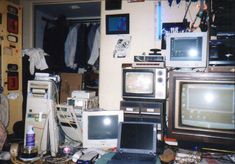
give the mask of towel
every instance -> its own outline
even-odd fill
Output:
[[[29,49],[26,49],[22,51],[24,57],[24,55],[25,55],[29,56],[30,68],[29,66],[30,72],[30,74],[33,75],[35,71],[35,68],[40,70],[44,70],[48,68],[48,65],[47,64],[44,56],[48,56],[48,54],[44,52],[45,51],[40,48],[33,48]]]

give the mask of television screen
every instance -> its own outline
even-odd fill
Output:
[[[113,139],[117,138],[118,134],[118,117],[117,115],[113,115],[107,116],[99,115],[101,116],[88,116],[88,123],[89,121],[88,128],[88,139]]]
[[[123,68],[122,73],[122,95],[123,99],[153,99],[165,99],[166,97],[166,76],[167,72],[165,68]]]
[[[215,129],[222,129],[235,130],[234,118],[235,108],[234,110],[235,101],[234,103],[235,97],[234,84],[228,84],[194,83],[182,83],[181,94],[181,123],[184,125],[206,128]]]
[[[153,72],[127,72],[125,76],[126,81],[125,86],[125,92],[128,93],[134,93],[149,94],[153,93],[154,89],[154,85],[153,84],[154,80],[154,76]]]

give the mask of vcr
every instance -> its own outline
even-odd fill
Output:
[[[163,140],[163,134],[165,126],[165,120],[164,122],[165,114],[165,101],[151,101],[141,100],[137,101],[133,100],[124,100],[120,102],[120,107],[124,112],[124,121],[133,121],[150,122],[157,123],[158,139],[159,140]]]

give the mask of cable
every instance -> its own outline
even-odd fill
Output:
[[[187,21],[186,17],[190,6],[191,6],[192,0],[190,0],[188,5],[183,19],[183,23],[187,23]]]
[[[2,93],[0,93],[0,120],[3,124],[5,128],[8,126],[9,122],[10,115],[9,104],[8,98]]]

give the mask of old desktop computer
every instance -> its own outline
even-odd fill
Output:
[[[35,146],[37,149],[39,154],[45,154],[48,149],[50,150],[52,156],[55,156],[58,151],[58,144],[59,140],[58,127],[55,119],[56,117],[55,112],[56,100],[56,96],[58,96],[56,91],[57,88],[55,83],[51,80],[30,80],[29,82],[28,80],[27,97],[27,106],[25,120],[25,128],[24,147],[28,150],[26,146],[26,133],[29,126],[32,126],[35,133]],[[27,157],[27,153],[26,151],[26,155]],[[30,156],[30,152],[28,155]]]

